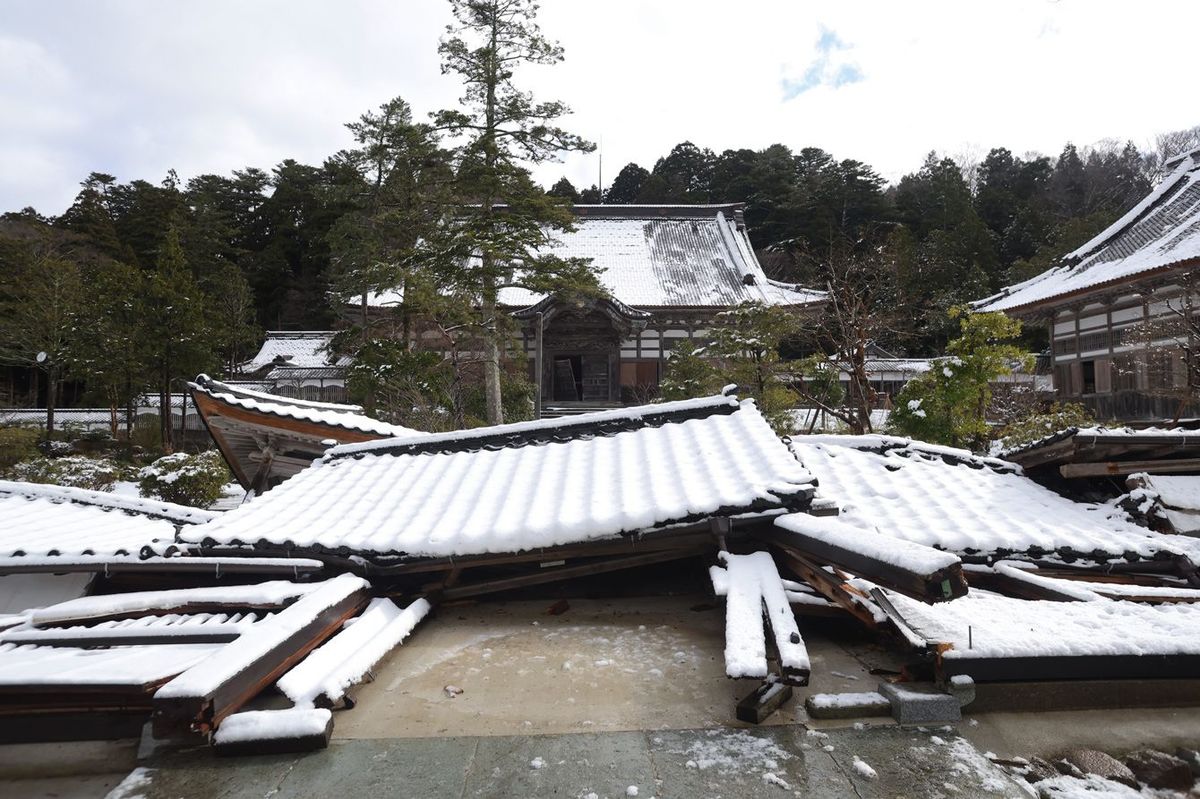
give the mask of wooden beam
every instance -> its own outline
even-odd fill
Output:
[[[1085,680],[1148,679],[1174,678],[1191,679],[1200,673],[1200,655],[1192,654],[1157,655],[1151,654],[1134,655],[1051,656],[1039,657],[953,658],[937,657],[939,676],[945,678],[961,674],[970,675],[976,682],[1006,681]]]
[[[344,591],[337,581],[355,579],[343,575],[301,599],[258,627],[253,638],[242,638],[175,678],[155,694],[153,723],[156,736],[165,738],[190,732],[208,732],[217,727],[222,719],[236,711],[270,685],[324,641],[339,630],[344,622],[359,612],[369,599],[365,588]],[[203,684],[213,683],[212,675],[216,658],[224,658],[234,665],[222,664],[231,675],[220,679],[207,690],[194,692],[190,687],[198,681]],[[329,605],[322,605],[327,590],[330,601]]]
[[[1116,461],[1085,463],[1068,463],[1059,467],[1060,474],[1065,478],[1080,478],[1128,475],[1140,472],[1147,472],[1151,474],[1200,474],[1200,458],[1183,459],[1124,461]]]
[[[574,578],[627,569],[701,555],[711,550],[711,546],[664,550],[630,557],[598,560],[578,565],[548,568],[524,575],[453,587],[441,592],[439,597],[444,601],[448,601]]]
[[[69,556],[58,561],[50,560],[28,563],[20,562],[31,558],[12,558],[0,559],[0,576],[10,574],[55,574],[78,573],[119,574],[131,573],[170,574],[209,574],[222,575],[239,574],[301,576],[322,572],[323,565],[300,559],[294,564],[261,561],[253,558],[175,556],[177,557],[110,561],[86,559],[72,560]]]
[[[780,547],[776,553],[781,561],[822,595],[839,606],[872,630],[877,626],[874,616],[846,590],[842,581],[825,571],[821,567],[799,554]]]
[[[928,603],[947,601],[966,595],[968,590],[960,562],[930,573],[923,573],[872,557],[845,546],[798,532],[771,527],[754,531],[753,536],[778,548],[818,563],[831,565],[850,573]]]
[[[195,625],[193,629],[172,634],[154,632],[152,628],[121,628],[105,630],[90,629],[73,632],[69,631],[43,630],[13,631],[0,635],[0,644],[32,645],[54,647],[99,647],[190,644],[227,643],[237,639],[250,625],[213,624],[209,625]]]
[[[753,724],[760,724],[793,696],[793,688],[785,683],[773,682],[764,682],[750,694],[739,701],[736,707],[736,718],[740,721]]]

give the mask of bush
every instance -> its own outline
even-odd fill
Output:
[[[177,453],[162,457],[139,471],[139,490],[143,497],[155,497],[170,502],[204,508],[212,506],[222,495],[223,486],[230,481],[231,476],[219,452],[214,449],[195,455]]]
[[[1002,429],[997,441],[1001,450],[1011,450],[1040,440],[1060,431],[1073,427],[1087,427],[1096,425],[1095,418],[1091,410],[1079,403],[1054,403],[1050,408],[1043,412],[1032,414],[1024,419],[1012,423]]]
[[[69,456],[57,458],[39,457],[16,464],[7,473],[15,480],[26,482],[52,484],[101,491],[111,491],[114,483],[122,478],[124,469],[118,464],[107,460],[90,458],[83,456]]]
[[[39,434],[37,430],[17,427],[2,427],[0,431],[0,474],[4,474],[16,464],[38,455],[37,444]]]

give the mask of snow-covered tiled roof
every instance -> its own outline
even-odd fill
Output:
[[[1021,310],[1066,295],[1073,295],[1128,280],[1143,274],[1177,266],[1200,259],[1200,149],[1180,157],[1174,170],[1145,198],[1107,229],[1078,249],[1064,256],[1062,264],[1026,281],[1006,288],[998,294],[975,303],[978,310],[991,311]]]
[[[192,525],[210,521],[217,513],[160,501],[139,499],[90,490],[49,485],[0,481],[0,558],[128,554],[136,556],[142,548],[163,549],[173,542],[177,525]]]
[[[260,351],[249,361],[241,365],[240,370],[245,373],[253,372],[271,365],[282,365],[309,368],[346,365],[350,360],[345,357],[332,357],[327,350],[328,345],[334,334],[332,331],[268,331]]]
[[[677,206],[598,205],[574,207],[578,217],[573,231],[553,234],[557,243],[549,252],[562,258],[590,258],[601,283],[615,299],[635,308],[723,308],[750,301],[776,305],[802,306],[822,302],[826,293],[768,279],[754,253],[741,218],[740,205]],[[501,290],[500,303],[511,309],[527,308],[545,297],[523,289],[508,288]],[[381,306],[396,304],[402,298],[396,291],[370,296],[370,304]]]
[[[209,544],[265,543],[290,548],[420,556],[441,556],[520,551],[644,531],[662,525],[754,511],[805,507],[811,494],[810,477],[767,424],[753,402],[717,397],[451,433],[342,446],[263,497],[230,512],[198,534],[184,533],[184,539]]]
[[[1200,547],[1179,547],[1180,537],[1162,537],[1134,524],[1112,506],[1073,502],[1029,480],[1014,463],[974,456],[970,452],[880,436],[797,436],[791,446],[803,465],[820,480],[819,498],[834,500],[841,506],[841,519],[889,536],[970,556],[1000,554],[1055,558],[1075,553],[1085,559],[1131,556],[1149,558],[1158,552],[1196,555]]]
[[[319,402],[286,397],[252,390],[223,383],[202,374],[188,386],[195,392],[205,394],[225,404],[278,417],[337,427],[383,437],[421,435],[418,431],[374,419],[363,414],[362,406]]]

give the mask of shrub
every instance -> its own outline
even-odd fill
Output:
[[[1034,413],[1003,428],[997,441],[1001,450],[1009,450],[1029,444],[1071,427],[1087,427],[1096,425],[1095,418],[1091,410],[1079,403],[1055,403],[1044,412]]]
[[[6,473],[11,467],[20,462],[38,456],[37,445],[39,434],[37,430],[17,427],[2,427],[0,431],[0,474]]]
[[[232,478],[219,452],[214,449],[195,455],[177,453],[162,457],[139,471],[139,490],[143,497],[155,497],[170,502],[204,508],[210,507],[221,497],[223,486]]]
[[[8,472],[12,478],[19,481],[50,484],[102,491],[111,491],[114,483],[123,477],[123,469],[119,464],[107,460],[90,458],[83,456],[69,456],[56,458],[37,457],[14,465]]]

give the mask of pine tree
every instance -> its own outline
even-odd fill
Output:
[[[141,296],[139,341],[152,383],[158,388],[162,445],[169,451],[173,448],[170,399],[173,384],[192,377],[212,364],[212,349],[205,321],[203,296],[188,266],[176,226],[172,225],[166,231],[153,273],[149,275]]]
[[[647,170],[635,163],[629,163],[621,169],[605,194],[605,203],[628,204],[636,202],[643,185],[650,174]]]
[[[524,164],[539,164],[565,151],[591,151],[594,146],[557,126],[555,121],[569,111],[562,102],[538,102],[514,83],[515,71],[524,64],[549,65],[562,61],[562,49],[543,36],[535,21],[537,6],[532,0],[450,0],[455,22],[440,46],[443,73],[456,73],[466,85],[460,108],[437,113],[437,124],[452,135],[466,137],[458,165],[459,194],[472,202],[454,214],[430,249],[431,265],[440,268],[443,288],[471,297],[476,306],[484,356],[487,419],[492,425],[503,422],[500,351],[508,336],[498,300],[501,288],[518,285],[538,292],[597,290],[595,277],[585,261],[560,259],[544,253],[554,230],[568,229],[572,219],[569,210],[534,185]]]

